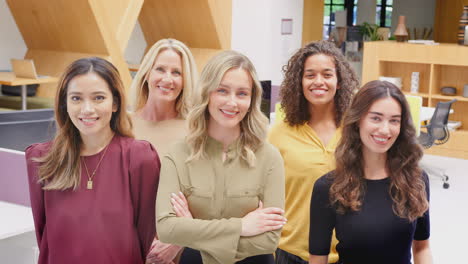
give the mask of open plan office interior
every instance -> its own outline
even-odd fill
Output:
[[[264,101],[268,104],[263,110],[273,123],[281,118],[278,95],[283,78],[282,68],[297,49],[311,41],[330,39],[340,48],[360,78],[361,85],[376,79],[389,81],[400,87],[407,97],[424,152],[421,166],[430,176],[431,249],[435,263],[464,263],[464,237],[468,237],[468,210],[463,209],[468,200],[468,77],[468,19],[463,23],[464,10],[468,11],[468,0],[198,0],[182,1],[160,0],[124,0],[116,4],[111,0],[88,0],[76,1],[48,0],[46,4],[35,0],[0,0],[0,139],[0,263],[37,263],[38,252],[29,198],[24,149],[31,143],[49,141],[55,135],[54,98],[60,76],[67,65],[79,58],[94,56],[105,58],[113,63],[119,71],[124,85],[127,90],[148,47],[162,38],[174,38],[187,44],[194,55],[199,73],[210,57],[220,51],[232,49],[241,52],[250,58],[255,66],[265,91]],[[407,34],[400,35],[402,27]]]

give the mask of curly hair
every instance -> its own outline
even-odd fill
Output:
[[[338,88],[334,98],[335,108],[335,124],[339,127],[344,113],[350,103],[353,91],[359,87],[359,81],[356,74],[347,61],[340,50],[331,42],[327,41],[312,42],[299,49],[289,60],[287,64],[283,66],[283,70],[285,77],[280,89],[281,106],[285,114],[285,120],[290,126],[294,126],[303,124],[310,120],[312,113],[309,112],[308,103],[303,93],[302,81],[304,72],[304,64],[308,57],[319,54],[323,54],[329,56],[333,59],[336,68],[339,90]]]
[[[241,129],[240,141],[241,153],[241,158],[251,167],[255,167],[255,151],[262,145],[265,140],[267,131],[268,121],[265,115],[261,112],[260,108],[262,96],[262,87],[258,79],[256,71],[251,61],[244,55],[235,51],[230,50],[221,52],[216,55],[207,62],[201,73],[197,89],[195,91],[193,99],[193,107],[189,113],[187,119],[189,130],[186,140],[191,151],[191,155],[187,160],[188,162],[195,160],[206,158],[205,146],[208,138],[208,129],[209,115],[208,108],[210,93],[218,88],[226,72],[232,69],[243,69],[248,72],[253,82],[251,102],[249,110],[246,115],[240,123]]]
[[[333,182],[330,188],[330,200],[340,214],[349,211],[359,211],[362,205],[362,200],[366,191],[364,175],[364,165],[362,149],[362,142],[360,137],[359,126],[360,121],[366,114],[374,102],[381,99],[392,98],[398,102],[401,108],[401,121],[400,132],[395,142],[387,152],[386,166],[389,172],[390,184],[389,192],[393,202],[393,211],[397,216],[413,221],[424,214],[428,208],[428,204],[422,172],[418,164],[423,154],[422,148],[417,141],[409,107],[405,97],[398,87],[388,82],[382,81],[371,81],[362,87],[355,96],[344,117],[343,124],[343,134],[335,153],[336,161],[336,169],[333,175]]]

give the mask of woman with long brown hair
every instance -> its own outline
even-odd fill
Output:
[[[26,149],[31,201],[39,251],[39,263],[143,263],[155,234],[155,199],[159,178],[160,163],[157,153],[148,142],[135,140],[131,131],[131,124],[125,109],[124,88],[117,70],[112,64],[101,58],[84,58],[73,62],[62,75],[56,95],[55,114],[58,129],[55,138],[50,142],[34,144]]]
[[[284,68],[285,78],[280,89],[281,106],[285,114],[284,121],[277,122],[269,132],[268,140],[278,148],[284,160],[286,175],[286,192],[285,215],[288,221],[283,228],[279,245],[276,255],[276,264],[303,264],[308,262],[308,241],[309,205],[303,201],[310,198],[313,185],[318,178],[329,171],[334,169],[334,161],[333,154],[341,134],[341,123],[343,114],[350,103],[353,91],[358,87],[358,80],[353,70],[341,52],[333,43],[326,41],[318,41],[309,43],[294,54]],[[330,262],[335,262],[339,258],[334,250],[337,240],[333,240]]]
[[[310,213],[309,264],[327,264],[333,228],[339,241],[337,248],[339,255],[339,263],[354,264],[378,263],[383,264],[411,264],[411,247],[415,263],[424,264],[432,263],[429,245],[430,226],[429,215],[429,184],[427,175],[417,165],[423,154],[417,142],[408,104],[402,92],[394,85],[388,82],[372,81],[363,86],[356,95],[344,118],[343,125],[343,135],[336,150],[336,169],[320,178],[315,184],[311,200]]]

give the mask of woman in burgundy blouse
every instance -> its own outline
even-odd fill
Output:
[[[155,233],[155,200],[159,179],[160,160],[154,148],[147,142],[133,139],[131,124],[126,113],[124,91],[117,69],[111,63],[99,58],[88,58],[75,61],[66,70],[60,81],[56,96],[55,112],[58,130],[54,139],[50,142],[34,144],[26,149],[31,201],[38,245],[40,250],[39,263],[143,263]]]

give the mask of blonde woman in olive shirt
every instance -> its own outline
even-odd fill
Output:
[[[185,141],[175,145],[162,159],[161,179],[157,199],[157,232],[161,241],[186,247],[181,259],[181,263],[258,263],[273,263],[273,253],[276,249],[282,227],[287,220],[283,217],[284,197],[284,170],[281,155],[273,146],[266,142],[267,120],[260,110],[261,96],[262,91],[253,66],[249,59],[243,55],[234,51],[225,51],[212,58],[205,67],[200,77],[200,83],[194,98],[194,108],[188,115],[189,135]]]

